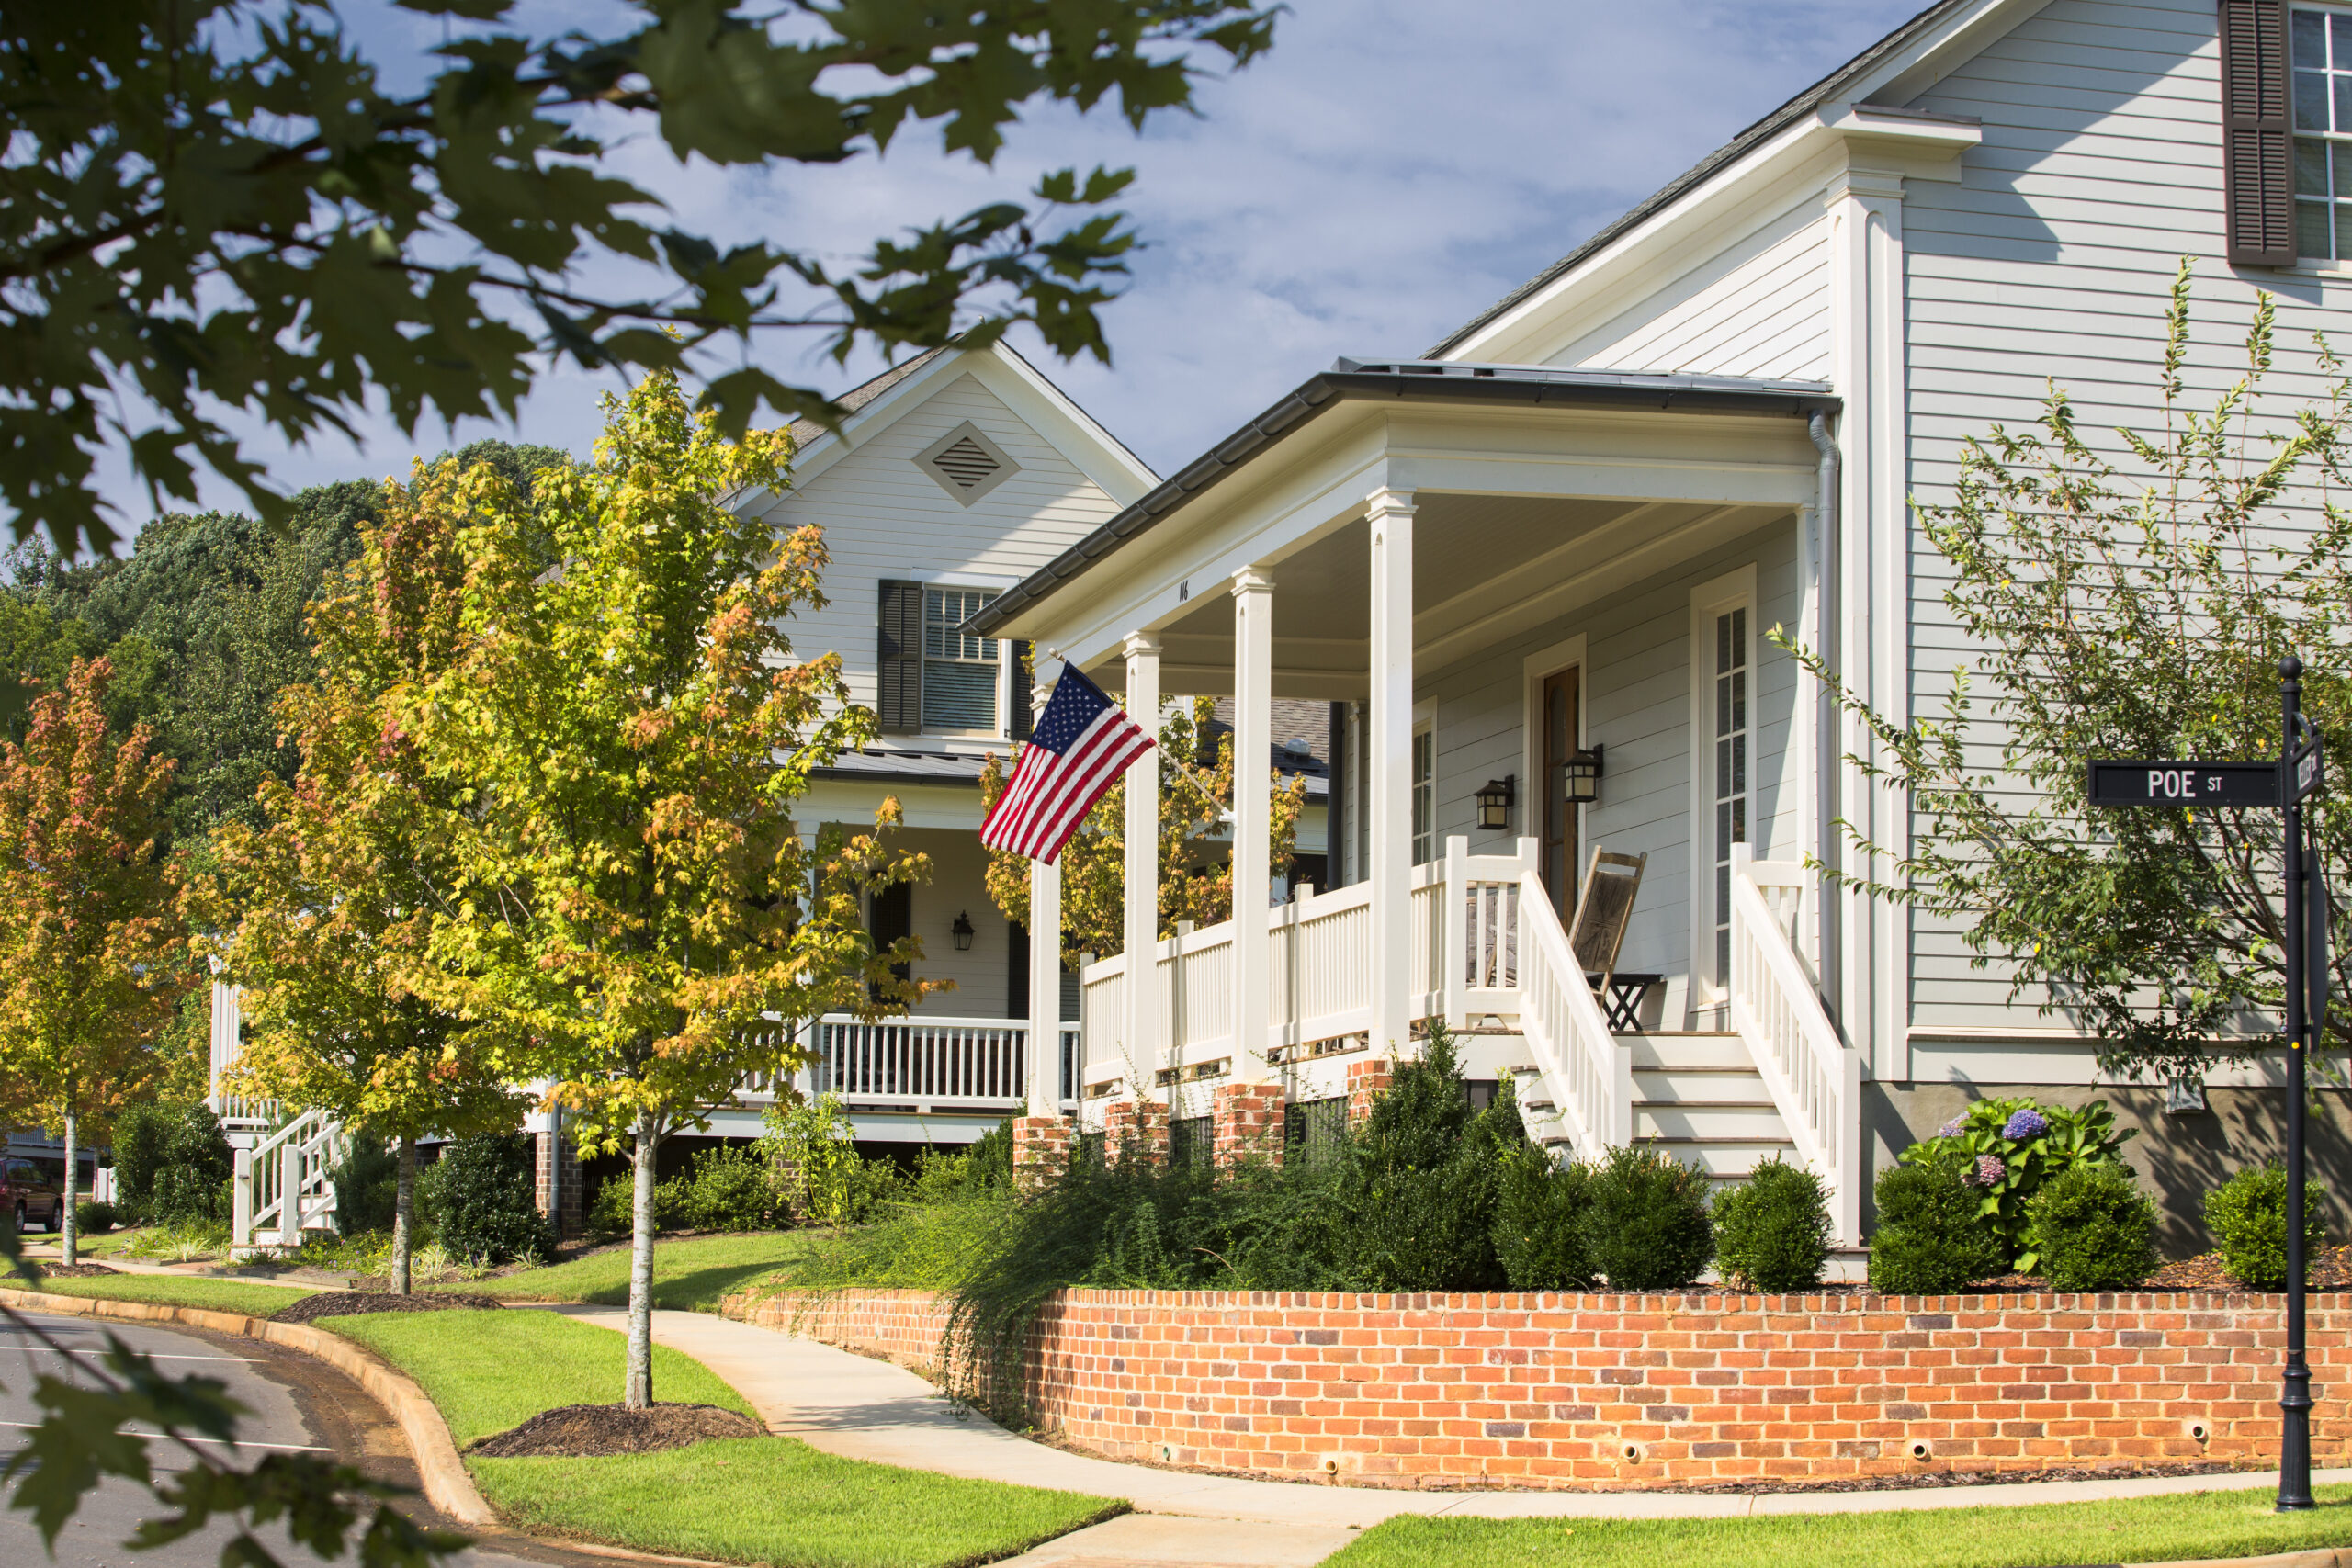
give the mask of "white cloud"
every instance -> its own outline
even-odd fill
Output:
[[[1048,167],[1134,164],[1141,173],[1127,206],[1148,241],[1129,291],[1107,314],[1115,367],[1046,362],[1044,368],[1148,461],[1169,472],[1333,357],[1416,355],[1768,110],[1912,14],[1921,0],[1303,0],[1282,20],[1276,50],[1249,70],[1202,85],[1202,118],[1162,122],[1139,140],[1116,119],[1046,109],[1018,129],[993,172],[908,141],[883,160],[820,170],[732,171],[678,164],[650,137],[619,153],[625,170],[670,203],[675,223],[730,241],[763,237],[846,265],[881,233],[1020,193]],[[513,432],[475,423],[404,439],[385,419],[371,422],[357,450],[337,438],[289,452],[265,435],[254,442],[281,486],[405,469],[411,454],[494,433],[583,450],[596,430],[595,397],[614,383],[567,368],[542,380]],[[760,357],[778,373],[837,389],[877,367],[820,364],[808,341],[765,344]],[[435,40],[439,24],[387,9],[365,23],[372,44],[399,53]],[[130,517],[146,513],[126,484],[116,491]]]

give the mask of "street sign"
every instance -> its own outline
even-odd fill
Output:
[[[2151,760],[2147,761],[2095,761],[2089,763],[2089,804],[2100,806],[2164,807],[2228,806],[2277,807],[2281,804],[2278,763],[2191,760]],[[2316,786],[2318,767],[2315,749],[2308,764]]]
[[[2324,782],[2321,747],[2316,739],[2298,750],[2294,761],[2296,800],[2307,799],[2319,791]]]

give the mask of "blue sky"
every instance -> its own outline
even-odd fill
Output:
[[[628,172],[668,201],[679,226],[733,239],[758,235],[848,262],[881,233],[1023,191],[1043,169],[1133,164],[1140,178],[1126,202],[1148,243],[1129,289],[1106,315],[1115,364],[1040,362],[1062,386],[1160,472],[1170,472],[1331,358],[1412,355],[1569,249],[1747,123],[1917,10],[1923,0],[1296,0],[1272,54],[1244,72],[1202,84],[1200,119],[1161,122],[1138,140],[1119,122],[1048,110],[1018,129],[992,171],[906,140],[886,158],[830,169],[729,170],[676,163],[650,141],[622,150]],[[382,419],[368,423],[359,447],[335,436],[290,451],[264,435],[252,446],[281,486],[405,471],[411,456],[453,444],[437,425],[409,437]],[[454,441],[495,434],[583,450],[596,430],[595,397],[615,383],[562,370],[545,377],[514,427],[467,423]],[[424,72],[441,25],[373,0],[348,0],[343,13],[390,75]],[[879,365],[819,362],[808,340],[775,339],[756,357],[780,375],[838,391]],[[605,6],[529,0],[529,22],[590,25]],[[121,483],[114,493],[130,527],[149,514],[144,495]],[[216,484],[207,501],[233,505],[233,492]]]

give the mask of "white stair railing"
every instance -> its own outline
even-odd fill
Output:
[[[1536,869],[1523,870],[1517,904],[1519,1017],[1521,1032],[1535,1057],[1535,1064],[1580,1157],[1598,1158],[1609,1148],[1632,1143],[1634,1094],[1631,1054],[1618,1043],[1570,947]]]
[[[1747,845],[1732,848],[1729,1010],[1733,1026],[1747,1043],[1799,1155],[1828,1183],[1836,1240],[1849,1245],[1860,1242],[1861,1139],[1860,1056],[1838,1037],[1791,938],[1811,876],[1801,864],[1755,861]]]
[[[313,1109],[296,1116],[253,1147],[235,1151],[232,1190],[232,1247],[240,1251],[269,1247],[292,1248],[300,1247],[305,1229],[333,1229],[334,1200],[333,1170],[342,1158],[347,1139],[342,1122],[329,1112]]]

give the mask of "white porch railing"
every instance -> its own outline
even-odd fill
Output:
[[[1028,1030],[1026,1021],[918,1016],[862,1022],[848,1014],[831,1014],[816,1021],[817,1060],[806,1069],[799,1087],[810,1094],[833,1094],[853,1106],[922,1111],[967,1110],[1001,1111],[1026,1100]],[[1069,1107],[1076,1104],[1078,1031],[1064,1029],[1058,1067],[1059,1098]],[[773,1100],[776,1085],[770,1074],[749,1077],[736,1093],[737,1101],[756,1104]]]
[[[1826,1013],[1812,978],[1798,958],[1793,934],[1810,874],[1801,864],[1755,861],[1747,845],[1732,849],[1729,1007],[1733,1025],[1744,1038],[1798,1152],[1831,1186],[1831,1214],[1838,1241],[1859,1243],[1861,1185],[1860,1063],[1859,1054],[1845,1045]]]
[[[266,1247],[299,1247],[304,1231],[334,1228],[335,1197],[332,1173],[344,1153],[345,1139],[343,1124],[329,1112],[313,1109],[295,1117],[251,1148],[233,1152],[232,1247],[240,1252]]]

